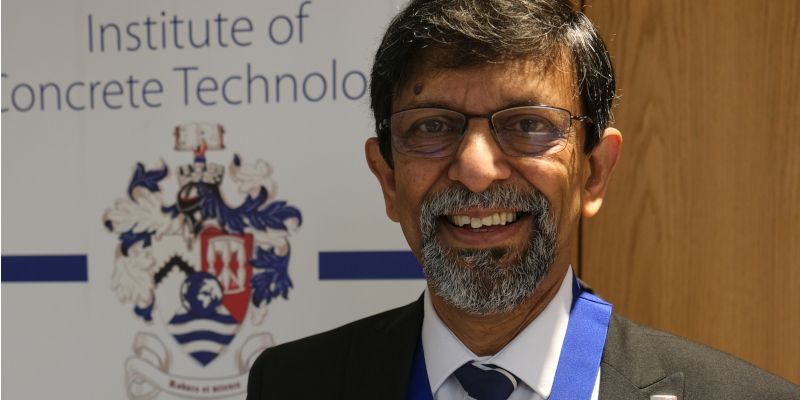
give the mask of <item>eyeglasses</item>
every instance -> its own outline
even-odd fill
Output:
[[[415,108],[396,112],[380,124],[379,129],[390,128],[393,148],[400,153],[417,158],[440,158],[449,156],[455,153],[464,134],[470,119],[485,118],[489,120],[492,134],[504,153],[510,156],[533,157],[557,153],[563,149],[568,141],[569,131],[573,120],[588,123],[594,123],[589,116],[573,116],[569,110],[550,106],[536,105],[514,107],[497,111],[487,115],[466,114],[445,108]]]

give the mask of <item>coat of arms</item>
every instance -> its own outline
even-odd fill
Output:
[[[262,160],[247,163],[235,154],[226,171],[237,188],[239,201],[231,206],[231,197],[222,193],[225,166],[206,161],[208,151],[224,149],[222,125],[207,123],[187,123],[175,128],[175,150],[193,152],[193,162],[176,168],[177,193],[169,197],[163,190],[171,171],[165,163],[151,169],[138,162],[127,188],[127,196],[116,201],[103,215],[104,225],[119,238],[111,284],[121,301],[132,305],[134,313],[149,324],[162,323],[160,333],[140,332],[134,342],[134,353],[126,363],[126,384],[129,399],[176,398],[225,398],[242,395],[246,388],[247,371],[255,356],[273,343],[269,333],[257,332],[238,336],[246,319],[255,327],[263,322],[267,304],[277,297],[287,298],[292,284],[288,274],[290,251],[288,238],[303,223],[300,211],[285,201],[275,200],[275,186],[271,179],[271,167]]]

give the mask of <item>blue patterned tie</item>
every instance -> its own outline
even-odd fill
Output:
[[[469,396],[477,400],[506,400],[511,394],[517,386],[517,378],[509,372],[492,364],[481,364],[477,362],[468,362],[454,372],[456,377]]]

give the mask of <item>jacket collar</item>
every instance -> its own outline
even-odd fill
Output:
[[[629,321],[613,313],[601,363],[601,374],[599,400],[621,399],[626,400],[643,399],[648,400],[653,394],[674,395],[678,398],[683,398],[684,385],[684,376],[682,372],[675,372],[667,375],[645,332]]]

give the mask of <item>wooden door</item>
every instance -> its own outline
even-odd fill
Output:
[[[620,99],[614,113],[624,139],[623,154],[601,213],[595,218],[582,221],[580,263],[581,276],[616,306],[615,310],[639,322],[721,349],[800,384],[800,0],[588,0],[584,9],[609,44],[617,74]]]

